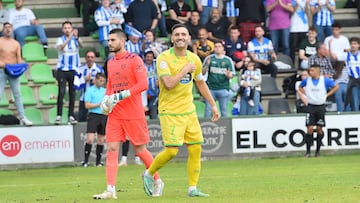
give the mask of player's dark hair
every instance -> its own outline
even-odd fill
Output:
[[[315,63],[311,65],[310,68],[320,68],[320,65],[317,63]]]
[[[186,28],[184,29],[188,30],[186,26],[183,24],[178,23],[178,24],[173,25],[171,29],[171,33],[173,33],[174,30],[178,28]]]
[[[109,35],[112,34],[116,34],[121,38],[126,39],[127,37],[125,33],[122,29],[118,28],[114,28],[116,29],[112,29],[109,33]]]

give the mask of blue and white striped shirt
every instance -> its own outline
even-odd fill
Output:
[[[156,62],[155,59],[151,65],[149,65],[145,63],[145,66],[147,70],[148,80],[148,87],[147,94],[151,96],[157,96],[159,92],[159,90],[156,84],[158,79],[157,75],[156,66]]]
[[[79,68],[81,64],[80,61],[79,48],[79,44],[76,38],[73,36],[66,46],[61,50],[58,51],[58,59],[57,68],[58,70],[67,71],[78,71]],[[67,38],[64,34],[63,36],[58,38],[57,40],[56,47],[58,47],[64,43]]]
[[[273,46],[272,41],[265,37],[263,37],[263,41],[262,44],[259,43],[257,39],[258,38],[255,38],[248,42],[248,52],[251,53],[255,53],[257,59],[262,60],[269,60],[270,58],[270,51],[272,51],[274,50]]]
[[[219,1],[217,0],[202,0],[200,1],[202,6],[212,7],[214,8],[218,8],[219,6]]]
[[[331,11],[327,8],[327,5],[325,5],[326,1],[327,0],[319,0],[322,5],[320,10],[313,16],[313,22],[315,25],[322,26],[331,26],[333,23],[333,15]],[[318,0],[311,0],[310,5],[310,7],[319,7]],[[329,4],[332,6],[335,6],[335,1],[333,0],[329,0]]]
[[[94,80],[96,76],[97,73],[104,73],[104,72],[103,68],[99,65],[95,63],[89,69],[88,64],[86,64],[82,65],[79,69],[80,69],[81,76],[85,78],[89,73],[90,75],[91,80],[86,82],[86,84],[85,88],[80,90],[80,96],[79,100],[82,101],[84,101],[84,94],[87,88],[88,88],[93,85],[92,79],[93,80]]]
[[[130,52],[132,53],[139,54],[137,55],[142,56],[142,50],[141,52],[142,44],[140,40],[135,44],[134,44],[129,40],[127,40],[125,44],[125,49]]]
[[[343,61],[345,61],[346,65],[346,66],[348,69],[349,74],[350,78],[356,78],[354,79],[360,78],[360,51],[357,51],[354,55],[352,52],[344,53],[339,57],[338,56],[338,60]]]
[[[102,41],[108,40],[108,36],[110,31],[111,31],[112,27],[110,24],[110,20],[112,16],[113,18],[113,12],[109,6],[109,8],[99,7],[100,8],[96,9],[94,16],[95,21],[98,26],[99,39],[100,43]]]
[[[235,0],[229,0],[231,1],[226,1],[226,5],[225,3],[226,9],[226,16],[229,17],[238,17],[239,15],[239,9],[235,7]]]
[[[113,13],[113,17],[118,18],[120,22],[119,24],[113,24],[111,25],[111,29],[118,28],[122,28],[121,25],[122,24],[125,22],[124,15],[127,11],[127,6],[126,6],[124,1],[120,2],[122,3],[116,4],[112,4],[111,7]]]

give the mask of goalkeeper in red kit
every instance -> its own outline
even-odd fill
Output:
[[[151,153],[147,150],[146,145],[150,140],[146,118],[143,110],[143,106],[141,96],[141,92],[145,91],[148,87],[147,72],[142,59],[137,55],[129,52],[125,50],[126,35],[122,29],[112,29],[109,34],[109,50],[115,54],[113,58],[109,59],[107,63],[107,68],[108,78],[105,96],[101,104],[102,113],[108,114],[108,118],[106,128],[106,142],[107,146],[106,169],[107,188],[103,193],[94,195],[93,199],[117,199],[115,186],[118,169],[118,158],[120,142],[125,142],[128,137],[135,150],[135,154],[142,160],[146,168],[150,166],[153,160]],[[161,196],[164,184],[156,173],[154,184],[154,190],[152,196]]]

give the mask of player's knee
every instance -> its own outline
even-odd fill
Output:
[[[201,145],[199,144],[191,144],[193,145],[188,145],[188,149],[189,153],[191,152],[196,154],[201,153]]]
[[[178,152],[178,148],[170,147],[166,147],[165,150],[168,155],[172,158],[176,156]]]

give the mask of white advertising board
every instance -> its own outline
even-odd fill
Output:
[[[233,154],[234,153],[274,152],[289,151],[304,151],[305,147],[304,136],[306,135],[305,116],[285,116],[283,117],[267,117],[245,118],[232,119]],[[324,134],[322,149],[336,150],[341,149],[360,149],[360,135],[359,131],[360,123],[360,115],[354,114],[348,114],[344,115],[325,115],[326,127],[323,128]],[[316,130],[314,130],[314,137],[316,137]],[[315,149],[314,145],[311,149]]]
[[[72,162],[74,159],[74,151],[73,130],[72,126],[63,125],[61,126],[49,126],[27,127],[18,127],[0,128],[0,164],[19,164],[42,163],[67,162]]]

